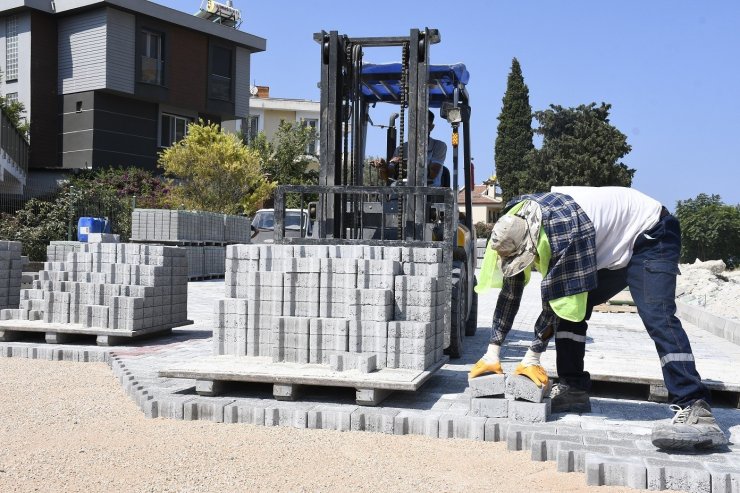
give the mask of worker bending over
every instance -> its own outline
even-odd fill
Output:
[[[590,412],[590,375],[584,368],[587,323],[594,306],[605,302],[628,286],[643,323],[656,346],[666,387],[673,399],[672,408],[676,413],[671,423],[655,425],[652,434],[653,445],[667,449],[709,448],[726,444],[728,440],[717,424],[708,405],[709,393],[697,371],[688,337],[676,315],[675,293],[681,242],[680,223],[659,202],[634,189],[617,187],[553,187],[550,193],[524,195],[508,203],[506,213],[494,226],[483,263],[476,291],[480,293],[492,288],[501,288],[493,318],[491,339],[486,354],[471,368],[470,378],[489,373],[502,373],[499,357],[500,347],[511,328],[532,267],[541,273],[542,310],[534,326],[535,338],[515,373],[525,375],[541,386],[547,384],[547,375],[539,361],[551,337],[555,336],[558,383],[550,390],[552,412]]]

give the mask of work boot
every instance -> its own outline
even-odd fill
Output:
[[[558,413],[563,412],[584,413],[591,412],[591,406],[589,397],[586,391],[572,387],[564,383],[558,383],[553,386],[550,393],[551,405],[551,413]]]
[[[698,400],[683,409],[677,405],[670,405],[671,410],[676,413],[672,419],[670,424],[662,423],[655,425],[652,431],[652,443],[657,447],[663,449],[681,450],[694,449],[707,449],[726,445],[728,440],[718,425],[712,413],[710,406],[703,400]]]

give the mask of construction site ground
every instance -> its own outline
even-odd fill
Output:
[[[497,292],[481,295],[478,314],[479,328],[476,336],[466,338],[463,358],[448,362],[416,392],[395,391],[377,407],[357,407],[353,388],[307,387],[295,401],[275,401],[271,384],[239,383],[217,397],[198,396],[194,380],[159,378],[159,371],[212,355],[211,329],[214,301],[224,296],[224,281],[189,282],[188,317],[195,324],[173,330],[171,335],[138,342],[134,345],[104,348],[82,342],[66,345],[46,344],[43,338],[0,343],[0,364],[0,375],[22,366],[30,381],[35,368],[49,379],[49,388],[71,400],[62,407],[79,406],[85,415],[87,382],[81,375],[93,370],[78,362],[73,370],[55,360],[108,363],[122,387],[145,416],[179,420],[240,421],[289,428],[320,428],[351,433],[332,438],[335,455],[343,455],[342,440],[348,440],[358,476],[345,469],[322,487],[313,479],[286,478],[283,484],[267,473],[264,490],[282,486],[287,490],[412,488],[422,491],[484,489],[480,476],[516,474],[517,467],[496,469],[496,456],[503,465],[511,462],[501,457],[505,450],[523,450],[532,460],[556,462],[528,472],[529,489],[518,479],[504,485],[500,479],[488,482],[503,491],[573,491],[584,486],[584,454],[592,453],[604,458],[600,474],[590,476],[589,484],[631,484],[630,464],[646,465],[649,489],[674,489],[692,491],[738,491],[740,480],[740,412],[738,408],[740,347],[691,324],[684,324],[692,343],[700,373],[715,393],[714,415],[732,442],[727,448],[708,454],[670,454],[656,450],[649,441],[650,428],[657,420],[669,420],[672,415],[667,404],[647,401],[662,398],[660,366],[655,350],[636,313],[594,313],[589,326],[586,366],[596,381],[591,414],[552,414],[548,423],[530,424],[470,417],[470,396],[467,392],[467,371],[486,349]],[[396,452],[384,452],[385,445],[361,431],[400,435],[415,434],[436,438],[468,439],[432,446],[421,437],[388,443],[389,450],[406,446],[414,458],[414,447],[456,447],[460,442],[459,459],[445,463],[447,481],[430,471],[441,457],[409,460],[407,472],[399,473],[395,484],[379,469],[372,478],[360,480],[369,460],[376,465]],[[515,325],[502,352],[505,370],[511,370],[527,349],[540,305],[537,279],[528,285]],[[53,463],[55,456],[29,436],[30,451],[20,460],[22,447],[0,451],[0,490],[12,482],[17,490],[28,489],[21,483],[26,462],[44,454],[42,464]],[[154,490],[211,489],[199,475],[176,482],[177,474],[168,469],[166,482],[144,482],[129,471],[128,476],[137,485]],[[249,440],[249,450],[203,451],[210,461],[240,461],[239,454],[259,455],[260,441]],[[43,392],[43,382],[24,388],[21,380],[3,382],[8,403],[28,397],[12,393]],[[252,470],[242,478],[220,479],[211,484],[245,488],[259,484],[260,474]],[[7,411],[0,410],[5,417],[0,432],[0,443],[9,443],[24,428],[14,423]],[[207,434],[218,437],[237,425],[259,436],[269,433],[244,424],[189,424],[194,427],[215,426]],[[290,442],[315,441],[312,430],[291,430]],[[27,409],[32,416],[59,415],[58,403],[52,408]],[[553,346],[543,357],[544,366],[554,376],[555,351]],[[182,449],[178,456],[200,453],[201,447],[196,442]],[[96,489],[123,484],[120,478],[101,483],[92,479]],[[165,437],[148,454],[172,447]],[[60,375],[70,375],[62,382],[47,365],[60,364]],[[63,490],[74,490],[86,487],[71,480]],[[49,399],[39,397],[28,402],[44,405]],[[431,485],[423,479],[430,474],[439,481]],[[51,360],[19,363],[16,358]],[[255,463],[270,465],[269,459],[254,458]],[[364,456],[355,449],[360,442],[365,444]],[[626,479],[614,478],[614,466]],[[32,484],[46,473],[27,478]],[[120,409],[110,409],[111,417],[121,413]],[[508,455],[521,462],[521,453]]]

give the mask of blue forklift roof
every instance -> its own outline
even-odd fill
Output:
[[[364,64],[362,68],[362,93],[367,102],[383,102],[400,104],[400,93],[401,63],[390,63],[386,64]],[[429,106],[439,108],[443,102],[452,100],[455,87],[463,88],[469,82],[469,73],[463,63],[448,65],[430,65]]]

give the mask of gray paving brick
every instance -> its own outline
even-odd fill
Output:
[[[638,489],[644,489],[648,486],[647,477],[647,470],[644,461],[640,459],[618,458],[603,455],[586,453],[585,462],[586,484],[592,486],[600,486],[604,485],[613,486],[625,486]]]
[[[439,436],[439,423],[440,415],[425,413],[403,411],[394,417],[394,434],[399,435],[413,434],[418,435],[423,435],[436,438]]]
[[[397,409],[371,409],[359,407],[351,413],[351,430],[356,431],[364,431],[390,434],[394,434],[394,426],[395,418],[401,411]]]
[[[585,457],[587,453],[605,455],[610,455],[611,451],[610,447],[595,445],[586,445],[577,443],[561,442],[556,453],[557,469],[558,472],[585,472]]]
[[[506,440],[506,435],[509,423],[507,419],[499,418],[487,418],[485,425],[485,441],[497,442]]]
[[[540,403],[536,403],[524,401],[512,400],[509,401],[509,418],[516,421],[535,423],[546,422],[550,414],[550,399],[548,398]]]
[[[557,458],[557,453],[561,444],[566,443],[573,443],[578,444],[582,443],[582,437],[578,436],[569,436],[544,433],[533,433],[531,440],[531,457],[533,461],[555,461]]]
[[[494,418],[503,418],[508,417],[509,407],[509,400],[503,398],[491,397],[473,397],[470,402],[470,412],[472,416]]]
[[[723,464],[713,464],[705,464],[705,467],[710,474],[711,478],[711,493],[740,493],[740,467],[730,466]]]
[[[314,429],[328,429],[340,431],[349,431],[351,428],[351,416],[358,406],[342,406],[320,405],[308,411],[308,422],[307,427]]]
[[[667,489],[683,491],[687,491],[693,493],[711,493],[711,476],[709,471],[704,468],[702,464],[695,462],[675,461],[651,458],[645,459],[647,468],[647,488],[650,490],[662,490]]]
[[[549,394],[549,385],[541,387],[538,386],[531,380],[527,376],[511,374],[507,376],[505,387],[507,396],[513,399],[519,399],[535,403],[541,403]]]
[[[482,397],[501,396],[505,393],[506,387],[506,376],[502,374],[492,374],[477,377],[468,380],[468,388],[471,396],[476,397]]]
[[[486,418],[480,417],[445,415],[439,417],[439,429],[438,438],[457,439],[484,440],[485,436],[485,426]]]

